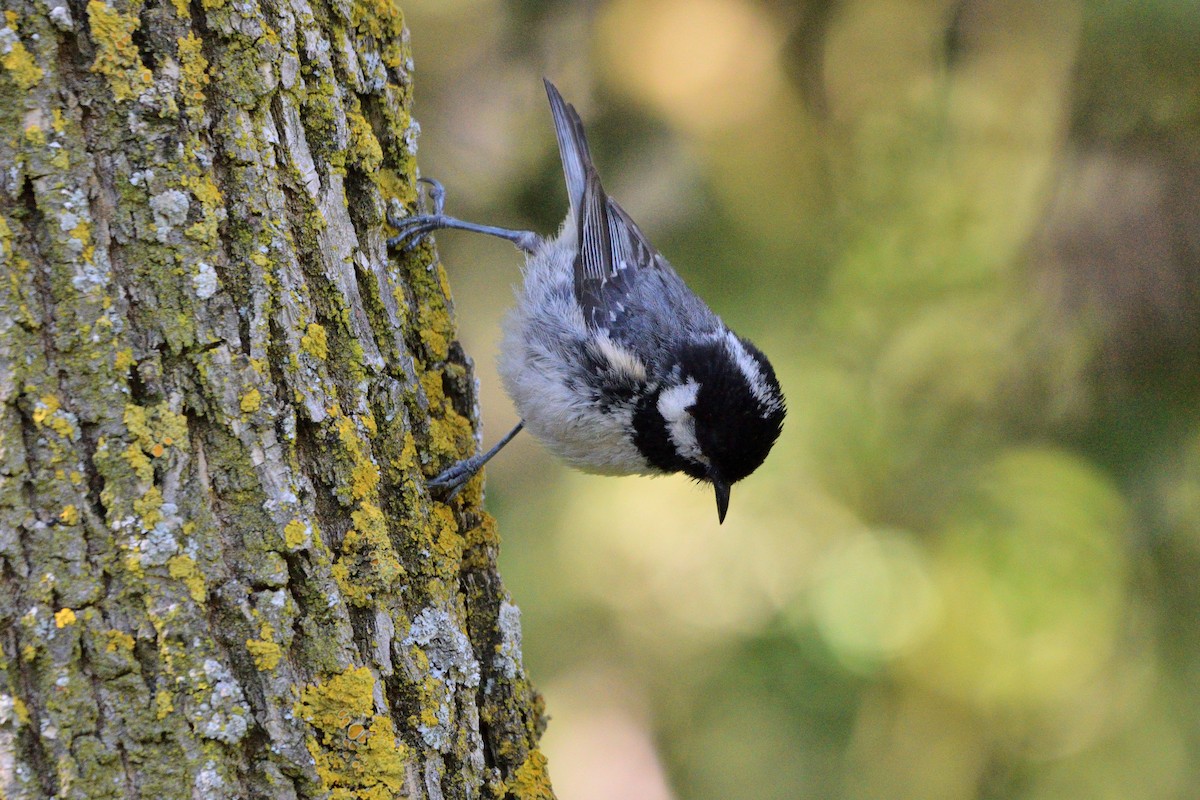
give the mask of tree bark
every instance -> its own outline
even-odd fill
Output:
[[[430,500],[424,478],[475,448],[473,370],[456,342],[446,278],[426,247],[398,261],[387,258],[384,198],[413,201],[415,123],[410,118],[411,64],[402,15],[388,0],[4,0],[0,51],[0,798],[550,798],[551,792],[537,744],[543,716],[521,664],[519,617],[495,571],[498,539],[475,482],[450,506]]]

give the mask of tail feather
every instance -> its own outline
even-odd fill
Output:
[[[543,79],[550,104],[570,203],[572,217],[578,224],[586,188],[588,172],[594,170],[582,122],[575,108],[565,101],[555,86],[547,79]]]

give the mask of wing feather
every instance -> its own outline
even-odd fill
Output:
[[[582,122],[574,106],[566,102],[553,83],[544,78],[544,83],[550,105],[571,208],[571,214],[578,224],[585,192],[586,176],[589,169],[594,170]]]
[[[649,244],[642,232],[623,209],[605,193],[591,158],[582,123],[575,108],[564,100],[554,85],[545,79],[546,89],[550,102],[573,217],[579,239],[579,248],[574,267],[575,297],[589,326],[600,329],[618,328],[627,305],[627,298],[640,271],[650,269],[669,269],[661,255]]]

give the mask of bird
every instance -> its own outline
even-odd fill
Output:
[[[451,496],[524,428],[568,466],[600,475],[658,475],[680,473],[714,488],[719,524],[726,519],[732,484],[750,475],[764,462],[781,433],[787,406],[770,360],[747,339],[736,334],[689,287],[628,214],[602,187],[578,112],[548,79],[544,79],[568,193],[569,211],[556,237],[469,222],[444,214],[445,192],[441,184],[425,177],[434,211],[401,218],[397,202],[389,210],[388,221],[398,232],[387,240],[389,248],[405,251],[435,230],[456,229],[503,238],[525,253],[526,261],[514,308],[506,316],[498,360],[499,374],[522,420],[490,450],[455,463],[427,483],[431,491]]]

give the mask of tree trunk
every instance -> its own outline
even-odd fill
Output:
[[[397,262],[385,253],[384,197],[413,200],[415,126],[409,115],[411,65],[402,16],[389,0],[312,3],[306,0],[6,0],[0,53],[0,798],[548,798],[552,795],[537,744],[542,712],[521,665],[519,616],[497,577],[495,525],[480,509],[478,481],[450,506],[431,501],[423,478],[474,449],[474,378],[455,337],[446,279],[426,248]]]

